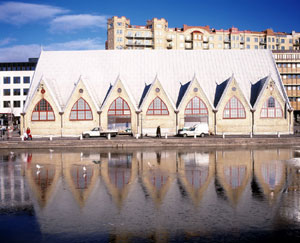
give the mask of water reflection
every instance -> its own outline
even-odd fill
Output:
[[[101,234],[108,241],[124,241],[138,239],[147,239],[167,241],[175,238],[192,239],[196,237],[211,237],[216,233],[237,232],[261,230],[274,230],[281,221],[300,230],[300,165],[296,164],[298,153],[292,149],[246,150],[181,150],[118,151],[90,150],[69,152],[65,151],[15,152],[1,154],[0,171],[0,208],[2,212],[23,210],[27,208],[34,210],[42,234],[57,235],[63,233],[68,237],[83,235],[90,237]]]

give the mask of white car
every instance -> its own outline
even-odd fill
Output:
[[[188,129],[184,129],[180,131],[179,130],[179,135],[184,136],[182,137],[193,136],[197,136],[204,137],[205,135],[209,135],[209,131],[208,124],[206,123],[199,123]]]
[[[84,131],[82,134],[83,137],[86,138],[93,137],[108,136],[109,133],[112,137],[117,135],[118,133],[118,131],[116,130],[103,130],[99,127],[96,127],[91,130],[89,131]]]

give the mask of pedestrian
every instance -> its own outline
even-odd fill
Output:
[[[161,138],[161,131],[160,126],[158,126],[156,132],[156,136],[157,138]]]
[[[26,131],[27,137],[28,140],[32,140],[32,137],[30,128],[28,127]]]

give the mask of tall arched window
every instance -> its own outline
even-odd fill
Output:
[[[69,119],[73,121],[84,120],[93,120],[92,111],[88,103],[82,98],[80,98],[73,106],[70,113],[70,117]]]
[[[130,115],[131,113],[128,105],[126,101],[120,97],[119,97],[113,101],[108,111],[108,115]]]
[[[156,97],[151,103],[149,106],[146,114],[149,115],[169,115],[169,112],[165,103],[158,97]]]
[[[32,117],[31,120],[34,121],[53,121],[55,120],[55,116],[53,110],[51,106],[45,99],[41,99],[36,105],[32,113]]]
[[[223,116],[224,119],[237,119],[246,118],[246,115],[244,107],[240,101],[240,100],[233,96],[227,103],[224,109]]]
[[[126,131],[126,130],[131,128],[131,112],[129,106],[125,100],[120,97],[119,97],[113,101],[110,106],[108,112],[108,128],[111,129],[116,129],[120,131]]]
[[[261,110],[261,118],[282,118],[283,116],[283,112],[280,105],[277,100],[272,97],[270,97],[264,104]]]
[[[195,97],[191,99],[187,105],[185,111],[185,115],[208,115],[208,111],[206,106],[204,102],[198,97]]]

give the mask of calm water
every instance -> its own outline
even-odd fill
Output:
[[[267,242],[276,240],[287,242],[300,242],[300,149],[295,148],[272,149],[230,150],[205,150],[197,149],[163,150],[58,150],[14,151],[0,152],[0,232],[1,242]]]

